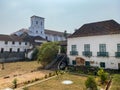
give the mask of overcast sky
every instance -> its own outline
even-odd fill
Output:
[[[45,18],[45,28],[48,29],[60,31],[62,31],[66,30],[71,33],[75,31],[74,30],[80,27],[84,24],[87,23],[100,21],[113,19],[120,23],[120,0],[0,0],[0,34],[10,34],[22,28],[29,28],[30,24],[30,17],[33,15],[40,16]]]

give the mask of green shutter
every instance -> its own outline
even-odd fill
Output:
[[[89,61],[85,61],[85,66],[90,66],[90,62]]]
[[[72,64],[75,65],[76,65],[76,61],[74,60],[72,60]]]
[[[100,62],[100,67],[106,68],[105,67],[105,62]]]

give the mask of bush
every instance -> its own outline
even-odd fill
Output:
[[[91,90],[97,90],[97,85],[94,78],[92,77],[88,77],[85,83],[87,90],[89,88]]]
[[[102,84],[103,84],[107,81],[108,77],[108,73],[106,72],[101,68],[97,73],[100,78]]]
[[[17,79],[16,78],[11,82],[14,84],[14,88],[17,88]]]
[[[45,75],[45,79],[49,76]]]
[[[52,73],[49,73],[49,77],[53,76],[52,75]]]

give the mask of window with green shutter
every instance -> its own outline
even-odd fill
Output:
[[[74,60],[72,60],[72,65],[76,65],[76,61]]]
[[[100,62],[100,67],[106,68],[105,67],[105,62]]]
[[[71,47],[71,51],[77,51],[76,46],[77,45],[72,45]]]
[[[117,52],[120,52],[120,44],[117,44]]]
[[[89,61],[85,61],[85,66],[90,66],[90,62]]]
[[[102,52],[106,52],[106,44],[100,44],[99,47],[99,51]]]
[[[90,51],[90,44],[84,44],[84,51]]]

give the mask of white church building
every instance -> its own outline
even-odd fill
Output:
[[[85,24],[77,30],[70,36],[69,36],[67,44],[67,54],[69,58],[69,65],[79,66],[81,65],[86,66],[90,66],[101,67],[107,69],[120,69],[120,24],[113,20],[106,20],[108,21],[104,21],[98,22]]]
[[[30,21],[31,23],[30,27],[28,28],[30,29],[22,29],[18,31],[17,31],[14,33],[12,34],[15,34],[19,36],[20,36],[25,33],[26,33],[30,36],[34,36],[32,37],[38,36],[42,38],[47,40],[48,41],[54,41],[52,42],[57,41],[62,41],[66,40],[65,35],[64,37],[64,32],[61,32],[53,30],[45,29],[45,28],[44,24],[45,20],[43,17],[35,16],[36,15],[32,16]]]

